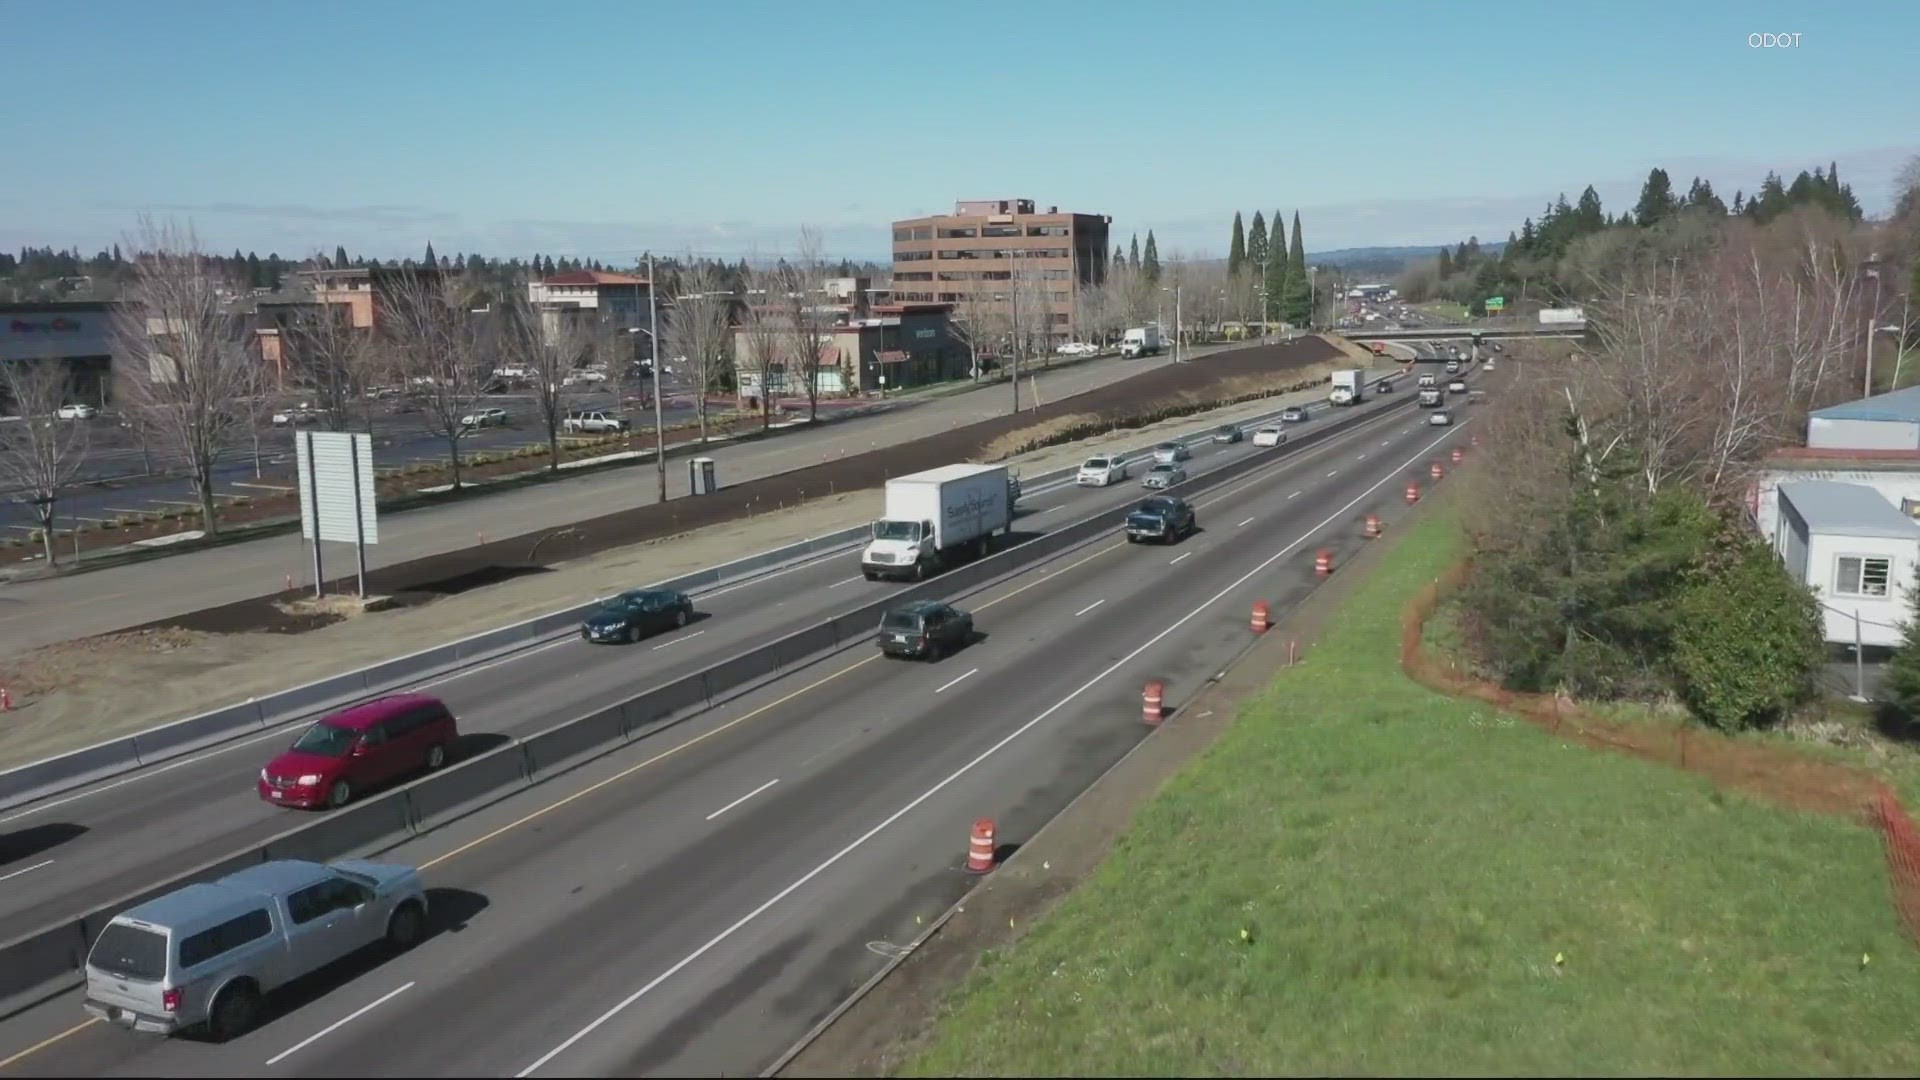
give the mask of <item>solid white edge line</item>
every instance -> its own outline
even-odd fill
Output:
[[[1287,497],[1290,500],[1299,496],[1303,492],[1297,491],[1291,494]]]
[[[709,822],[766,790],[779,782],[777,778],[766,783],[706,816],[705,820]]]
[[[1105,602],[1104,598],[1095,601],[1074,614],[1076,618],[1084,615],[1098,607]]]
[[[977,673],[979,669],[975,668],[951,680],[934,691],[934,693],[939,694],[963,681],[973,675]]]
[[[1191,551],[1188,551],[1170,560],[1169,565],[1173,565],[1191,556],[1195,552]]]
[[[415,982],[410,981],[403,985],[305,1039],[267,1061],[266,1065],[271,1066],[320,1039],[414,986]]]
[[[1242,527],[1256,520],[1257,514],[1256,517],[1250,517],[1239,523],[1236,527]]]
[[[55,860],[50,859],[0,876],[0,883],[5,881],[53,864]]]
[[[657,976],[518,1073],[515,1080],[524,1079],[598,1029],[666,981],[719,945],[968,772],[1240,587],[1305,543],[1310,537],[1335,522],[1382,487],[1399,479],[1399,470],[1416,465],[1424,455],[1456,433],[1458,425],[1430,443],[1350,501],[1255,567],[1044,711],[1028,721],[876,825]]]

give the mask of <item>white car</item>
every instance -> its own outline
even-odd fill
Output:
[[[569,433],[613,433],[627,430],[629,423],[625,418],[612,411],[604,410],[576,410],[568,413],[562,422],[562,429]]]
[[[1076,483],[1080,486],[1106,486],[1127,478],[1129,474],[1128,466],[1121,458],[1101,456],[1088,459],[1080,468],[1076,476]]]
[[[569,386],[580,384],[594,384],[605,383],[608,377],[604,371],[586,369],[570,373],[563,380],[562,385]]]
[[[460,423],[463,428],[472,429],[493,426],[500,426],[506,424],[508,417],[506,411],[500,408],[487,408],[462,417]]]
[[[97,415],[97,411],[92,406],[84,404],[69,404],[58,407],[55,418],[63,420],[85,420],[92,419]]]
[[[273,414],[269,420],[273,426],[290,426],[313,423],[320,418],[320,412],[307,403],[302,404]]]
[[[1437,410],[1430,414],[1428,423],[1433,426],[1447,426],[1452,424],[1452,418],[1450,412],[1444,409]]]
[[[1287,434],[1278,427],[1264,427],[1256,431],[1253,437],[1253,446],[1258,447],[1274,447],[1284,444],[1287,440]]]
[[[1174,464],[1191,459],[1191,453],[1185,445],[1177,442],[1166,442],[1156,446],[1153,451],[1154,462],[1162,464]]]
[[[1496,370],[1496,361],[1490,357],[1483,362],[1483,370],[1490,371]]]
[[[1454,379],[1448,385],[1448,389],[1449,393],[1458,394],[1466,393],[1468,389],[1467,383],[1463,380],[1459,379]]]
[[[1096,354],[1098,350],[1097,346],[1084,342],[1068,342],[1057,347],[1056,354],[1063,356],[1088,356]]]

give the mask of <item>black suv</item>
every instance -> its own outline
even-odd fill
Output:
[[[883,655],[922,659],[937,659],[970,643],[973,633],[973,618],[970,614],[938,601],[921,600],[907,603],[888,610],[882,618],[877,640]]]
[[[580,631],[582,638],[591,642],[633,642],[643,635],[685,626],[694,612],[691,598],[680,592],[669,590],[633,590],[616,596],[584,619]]]
[[[1197,530],[1197,517],[1193,508],[1186,500],[1173,496],[1156,496],[1145,500],[1127,515],[1125,529],[1129,543],[1153,540],[1168,544]]]

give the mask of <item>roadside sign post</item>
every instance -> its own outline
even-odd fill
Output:
[[[1485,309],[1490,316],[1504,311],[1504,296],[1496,296],[1487,298],[1484,305]]]
[[[316,597],[324,595],[322,541],[351,542],[355,545],[358,595],[366,597],[366,545],[377,543],[377,504],[374,487],[371,438],[364,433],[306,432],[296,443],[299,452],[297,464],[302,508],[302,536],[312,542]]]

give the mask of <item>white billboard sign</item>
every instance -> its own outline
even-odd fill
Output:
[[[301,432],[296,435],[297,460],[303,537],[312,541],[318,531],[319,540],[371,544],[378,543],[371,437],[363,433]]]

